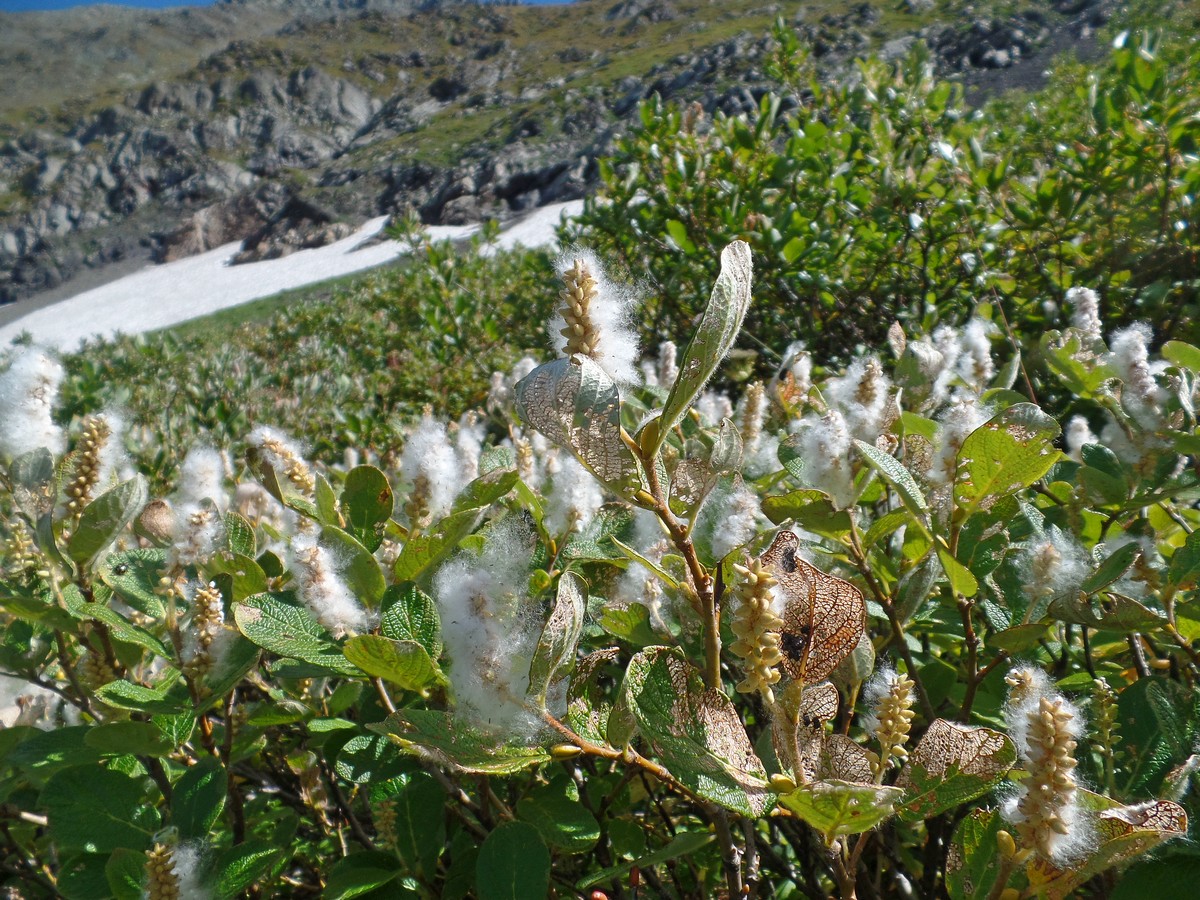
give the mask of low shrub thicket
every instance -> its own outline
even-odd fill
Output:
[[[1175,341],[1151,355],[1144,326],[1105,331],[1094,292],[1070,293],[1070,328],[1045,335],[1044,353],[1086,414],[1061,425],[1013,387],[1016,367],[996,368],[986,319],[924,335],[893,327],[886,346],[815,382],[811,355],[795,351],[770,383],[752,382],[737,401],[705,389],[751,309],[751,249],[741,241],[726,248],[713,294],[685,351],[668,343],[635,375],[634,306],[584,257],[565,265],[553,329],[559,358],[493,378],[486,407],[449,426],[428,415],[409,431],[397,470],[314,467],[285,433],[260,425],[245,437],[245,467],[209,446],[189,450],[174,495],[155,499],[120,454],[125,423],[112,412],[90,415],[68,435],[51,418],[62,367],[34,347],[19,352],[0,385],[6,412],[2,664],[13,701],[1,742],[6,879],[31,897],[232,896],[251,887],[332,897],[622,895],[641,883],[661,895],[1060,897],[1081,888],[1123,891],[1114,869],[1189,829],[1200,656],[1194,406],[1200,349]],[[1159,867],[1192,865],[1191,847],[1177,841]]]
[[[1002,306],[1013,329],[1023,336],[1062,325],[1062,312],[1044,305],[1077,284],[1097,289],[1106,323],[1150,322],[1158,335],[1194,340],[1199,301],[1200,224],[1192,210],[1200,185],[1200,54],[1195,45],[1161,47],[1151,38],[1123,35],[1104,66],[1093,72],[1064,66],[1046,90],[1022,103],[1006,100],[972,113],[964,108],[960,88],[932,77],[927,53],[920,46],[900,65],[861,61],[854,78],[832,85],[819,83],[799,58],[794,33],[777,27],[779,91],[763,95],[757,117],[704,117],[698,110],[651,102],[643,105],[641,124],[600,168],[604,184],[566,234],[654,282],[657,296],[644,310],[645,325],[664,339],[679,332],[704,305],[703,285],[715,278],[717,251],[733,238],[750,242],[759,264],[758,298],[747,327],[759,346],[775,350],[797,337],[834,359],[880,344],[892,320],[931,329],[938,321],[958,322],[984,297]]]

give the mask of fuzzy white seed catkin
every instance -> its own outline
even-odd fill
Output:
[[[705,391],[697,399],[693,405],[693,409],[704,425],[717,425],[725,418],[732,418],[734,413],[732,402],[726,394],[710,391]]]
[[[953,485],[957,469],[957,456],[967,437],[987,421],[987,413],[975,397],[961,393],[940,417],[935,446],[935,459],[928,478],[935,486],[948,487]]]
[[[1135,323],[1115,333],[1111,338],[1109,361],[1124,384],[1122,395],[1122,404],[1126,410],[1143,429],[1154,430],[1162,423],[1162,407],[1167,393],[1159,386],[1154,377],[1154,368],[1149,361],[1149,343],[1151,335],[1149,327],[1143,323]]]
[[[0,456],[12,459],[44,447],[57,457],[64,452],[66,442],[61,428],[54,423],[52,416],[64,374],[61,364],[47,351],[34,345],[16,350],[7,370],[0,374],[0,450]]]
[[[450,664],[449,675],[457,712],[476,723],[505,733],[524,733],[534,726],[522,702],[528,686],[528,670],[541,624],[540,618],[529,613],[527,596],[530,534],[526,526],[514,519],[493,527],[480,553],[463,552],[441,567],[433,581],[433,594],[439,608],[443,639]]]
[[[632,320],[636,299],[631,292],[612,283],[606,276],[596,257],[589,251],[574,247],[558,258],[558,271],[562,273],[564,288],[560,294],[561,303],[557,315],[550,325],[550,333],[556,352],[566,356],[580,354],[592,360],[618,384],[635,384],[637,379],[638,343]]]
[[[198,504],[208,499],[221,510],[228,505],[228,493],[225,487],[225,462],[220,452],[210,446],[198,445],[190,448],[181,465],[179,481],[176,490],[177,503],[186,504]]]
[[[1074,596],[1092,568],[1088,552],[1070,536],[1052,525],[1042,536],[1032,541],[1022,553],[1019,562],[1023,576],[1022,585],[1028,606],[1024,622],[1038,622],[1046,613],[1051,599]]]
[[[671,341],[665,341],[660,344],[657,362],[656,375],[658,385],[669,391],[677,380],[679,375],[677,359],[677,348],[675,343]]]
[[[1065,299],[1071,307],[1071,326],[1082,332],[1086,335],[1097,340],[1103,340],[1103,330],[1099,310],[1099,297],[1092,289],[1081,287],[1073,287],[1067,291]]]
[[[564,454],[555,458],[550,489],[546,496],[545,511],[545,525],[549,534],[559,536],[584,530],[604,503],[604,492],[600,483],[572,456]]]
[[[869,443],[874,443],[890,424],[892,404],[890,381],[884,373],[879,360],[873,356],[853,361],[843,376],[830,380],[822,390],[828,403],[841,413],[851,437]]]
[[[996,329],[992,324],[981,319],[973,318],[962,329],[959,336],[960,353],[956,366],[959,375],[976,393],[980,393],[989,386],[995,374],[995,368],[991,353],[990,334]]]
[[[854,494],[853,456],[850,432],[843,414],[834,408],[822,417],[810,415],[801,420],[799,430],[800,454],[804,461],[803,477],[808,485],[829,495],[838,509],[846,508],[853,502]]]
[[[739,484],[719,497],[715,508],[719,510],[711,542],[712,551],[715,558],[720,559],[725,557],[728,553],[750,541],[759,529],[762,516],[758,495],[743,484]]]
[[[174,524],[171,530],[171,545],[168,551],[168,564],[174,568],[203,565],[219,549],[224,540],[225,532],[223,519],[216,507],[206,501],[201,503],[186,503],[173,507]]]
[[[301,601],[307,606],[321,624],[337,639],[351,633],[362,633],[370,628],[371,617],[367,610],[357,601],[340,574],[336,558],[328,549],[320,545],[312,534],[302,534],[292,538],[291,547],[293,562],[292,569]]]
[[[405,508],[412,526],[423,528],[443,517],[449,510],[462,485],[463,466],[448,434],[445,424],[426,414],[407,438],[401,455],[400,466],[403,479],[409,486],[409,497]]]
[[[1082,462],[1082,450],[1085,445],[1098,443],[1098,438],[1091,430],[1087,419],[1080,415],[1075,415],[1068,422],[1065,432],[1065,441],[1068,457],[1077,462]]]
[[[257,449],[273,467],[281,471],[297,490],[306,495],[312,495],[315,485],[315,478],[298,445],[287,436],[278,430],[267,426],[256,426],[247,438],[249,444]]]
[[[1074,753],[1083,726],[1079,710],[1064,697],[1052,691],[1043,673],[1027,668],[1018,668],[1009,674],[1010,695],[1005,714],[1010,733],[1017,745],[1026,774],[1021,780],[1017,792],[1004,803],[1003,812],[1005,819],[1014,825],[1022,844],[1056,865],[1066,865],[1075,860],[1090,842],[1090,829],[1079,804]]]

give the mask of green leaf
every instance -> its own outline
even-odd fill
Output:
[[[346,641],[342,648],[345,658],[372,677],[382,678],[407,690],[423,694],[431,685],[444,681],[442,674],[423,646],[415,641],[398,641],[378,635],[365,634],[352,637]]]
[[[924,515],[928,510],[926,499],[915,479],[905,466],[892,456],[881,451],[872,445],[856,439],[853,443],[867,463],[874,469],[896,490],[905,506],[910,512],[918,523],[923,522]]]
[[[528,694],[544,708],[548,690],[563,670],[568,669],[573,661],[585,618],[587,596],[586,585],[579,576],[571,572],[564,572],[560,578],[556,596],[530,665]]]
[[[100,755],[96,750],[86,744],[86,736],[91,726],[66,726],[49,732],[34,731],[8,754],[7,763],[12,766],[26,769],[43,777],[55,770],[97,761]]]
[[[560,558],[567,561],[620,559],[621,554],[616,545],[617,535],[629,536],[633,520],[632,512],[625,504],[613,504],[603,505],[591,519],[583,531],[574,533],[566,540],[560,551]]]
[[[1113,593],[1107,593],[1091,597],[1080,594],[1054,599],[1048,607],[1048,615],[1060,621],[1117,631],[1139,631],[1153,629],[1164,623],[1166,617],[1131,598]]]
[[[435,710],[403,709],[392,714],[382,723],[367,725],[368,729],[380,734],[391,735],[402,750],[432,758],[445,768],[458,768],[469,773],[507,775],[551,760],[549,753],[544,748],[509,744],[493,736],[484,734],[449,713]]]
[[[365,465],[354,468],[347,474],[341,499],[341,504],[347,527],[351,534],[371,552],[377,550],[383,539],[384,525],[392,514],[394,501],[392,489],[385,474],[373,466]]]
[[[394,576],[397,582],[412,581],[434,567],[457,548],[462,539],[473,531],[480,517],[480,512],[473,508],[452,514],[436,523],[429,532],[419,534],[407,540],[394,566]]]
[[[174,786],[171,799],[171,824],[176,827],[184,840],[197,840],[206,838],[220,817],[223,810],[227,792],[227,775],[220,762],[212,757],[204,757],[185,771]]]
[[[850,532],[850,519],[847,511],[835,509],[826,494],[816,489],[799,489],[784,495],[768,496],[762,500],[763,513],[775,524],[794,521],[806,529],[823,536],[836,538]]]
[[[132,607],[153,618],[160,619],[165,616],[165,608],[161,596],[156,592],[165,567],[166,552],[158,549],[136,549],[108,555],[98,569],[99,578]]]
[[[134,625],[113,609],[106,605],[98,602],[88,602],[75,584],[68,584],[62,593],[63,604],[69,614],[79,620],[98,621],[107,626],[111,637],[119,641],[139,646],[169,660],[173,655],[157,637],[141,627]]]
[[[627,642],[635,647],[642,648],[661,642],[661,638],[651,626],[649,610],[643,604],[635,603],[624,608],[608,605],[604,607],[598,622],[601,628],[608,633]]]
[[[519,801],[516,810],[520,819],[534,825],[546,843],[555,849],[570,854],[587,852],[595,846],[600,836],[600,827],[595,818],[577,798],[569,795],[574,783],[561,776],[548,785],[537,787]]]
[[[145,877],[146,857],[145,853],[127,848],[117,848],[111,854],[105,866],[105,873],[108,884],[116,900],[142,900]]]
[[[946,864],[946,886],[952,900],[977,900],[990,895],[994,885],[1001,872],[1001,865],[996,836],[1004,825],[998,811],[978,809],[968,814],[956,829]]]
[[[721,270],[699,324],[680,360],[678,379],[671,389],[661,415],[647,424],[638,438],[640,445],[647,459],[655,454],[669,433],[685,414],[735,342],[740,331],[751,300],[752,262],[749,244],[735,240],[721,253]]]
[[[585,467],[617,493],[622,493],[637,476],[637,466],[632,454],[621,438],[620,398],[617,386],[604,370],[589,358],[578,354],[569,359],[558,359],[538,367],[516,385],[516,406],[521,419],[540,432],[553,443],[571,451]]]
[[[1186,856],[1180,853],[1157,857],[1137,864],[1122,872],[1120,880],[1110,896],[1110,900],[1144,900],[1149,897],[1159,900],[1193,900],[1196,892],[1196,885],[1200,883],[1200,858]]]
[[[1007,651],[1011,654],[1018,654],[1038,646],[1040,642],[1050,637],[1055,627],[1051,622],[1021,624],[987,635],[986,642],[987,646],[992,649]]]
[[[1200,532],[1192,531],[1187,537],[1183,546],[1176,549],[1170,560],[1167,577],[1168,583],[1178,589],[1191,588],[1196,586],[1197,580],[1200,576]],[[1138,546],[1134,544],[1127,546]]]
[[[957,506],[956,515],[959,520],[967,518],[979,511],[986,511],[999,499],[1021,490],[1041,478],[1061,456],[1053,444],[1061,432],[1057,423],[1032,403],[1020,403],[1008,408],[971,433],[964,442],[958,454],[955,493]]]
[[[344,675],[358,675],[359,669],[347,661],[330,636],[320,625],[305,606],[299,604],[291,594],[263,593],[251,597],[234,606],[234,616],[238,628],[244,636],[258,646],[284,657],[302,660]]]
[[[973,597],[978,591],[978,583],[973,574],[945,549],[939,545],[936,552],[949,581],[952,589],[956,594],[965,597]]]
[[[1180,341],[1167,341],[1162,346],[1160,352],[1164,359],[1181,368],[1189,369],[1193,372],[1200,373],[1200,349],[1190,344]]]
[[[338,751],[335,766],[337,774],[351,783],[360,784],[385,781],[409,771],[411,766],[390,740],[380,735],[356,735],[348,740]]]
[[[85,853],[62,861],[59,866],[57,881],[55,885],[57,894],[66,900],[109,900],[112,896],[106,873],[107,854]]]
[[[368,550],[350,534],[340,528],[328,526],[322,528],[321,541],[335,554],[340,566],[339,573],[357,599],[371,607],[378,606],[386,590],[387,584],[379,564]]]
[[[370,892],[394,881],[402,872],[400,863],[393,854],[377,851],[366,851],[352,854],[336,861],[330,868],[324,894],[325,900],[347,900]]]
[[[106,852],[122,847],[138,850],[148,850],[160,825],[158,813],[147,800],[139,780],[114,770],[88,765],[63,769],[52,776],[41,793],[41,804],[47,811],[49,836],[62,848],[80,849],[92,853]]]
[[[551,856],[536,828],[524,822],[515,821],[502,824],[489,834],[480,849],[476,870],[476,883],[479,900],[533,900],[546,897],[549,889]]]
[[[268,875],[284,858],[285,851],[263,840],[250,840],[221,852],[213,869],[217,872],[216,894],[221,898],[232,898]]]
[[[110,545],[141,511],[149,500],[149,489],[144,478],[140,475],[118,485],[96,498],[83,510],[78,523],[68,542],[68,556],[77,563],[87,563]]]
[[[1134,542],[1122,546],[1108,556],[1100,566],[1082,582],[1079,589],[1083,594],[1094,594],[1120,579],[1136,562],[1142,551],[1140,544]]]
[[[687,255],[693,255],[697,252],[695,245],[691,240],[688,235],[686,226],[680,220],[670,219],[664,224],[669,237],[681,251]]]
[[[381,631],[384,636],[399,641],[416,641],[424,647],[432,660],[437,660],[441,655],[443,647],[440,637],[440,619],[435,602],[414,584],[412,582],[390,586],[385,594],[382,606]]]
[[[239,602],[251,596],[266,592],[268,588],[268,580],[264,571],[254,558],[229,552],[221,552],[209,557],[204,569],[210,579],[222,575],[230,576],[232,587],[232,601]]]
[[[633,657],[621,688],[621,703],[631,711],[643,736],[652,742],[661,760],[676,779],[700,796],[747,816],[762,816],[772,805],[773,796],[767,786],[766,771],[753,749],[734,705],[720,690],[706,689],[700,672],[685,660],[680,650],[654,646]]]
[[[255,534],[253,526],[241,515],[237,511],[229,510],[224,514],[224,524],[228,548],[232,553],[247,557],[253,558],[257,556],[257,547]]]
[[[504,497],[517,486],[519,479],[518,473],[511,466],[504,470],[493,471],[482,474],[464,488],[455,499],[452,509],[452,513],[468,510],[486,509]]]
[[[396,813],[396,821],[394,826],[396,850],[407,869],[425,877],[432,881],[436,875],[437,861],[445,846],[446,832],[444,814],[446,793],[431,775],[417,772],[390,800]]]
[[[129,754],[151,756],[162,756],[173,749],[173,745],[157,726],[150,722],[126,721],[100,724],[92,727],[85,738],[85,743],[105,756],[117,756]]]
[[[601,678],[607,668],[615,666],[620,652],[618,648],[612,647],[596,651],[578,661],[568,689],[566,722],[573,731],[583,738],[599,745],[607,744],[606,730],[613,706]]]
[[[1016,747],[1006,735],[988,728],[960,726],[938,718],[929,727],[909,757],[896,783],[905,792],[898,813],[901,820],[913,822],[923,821],[979,797],[1000,782],[1016,761]]]
[[[828,780],[800,786],[794,791],[779,798],[780,804],[793,812],[826,837],[827,842],[839,836],[861,833],[874,827],[892,815],[895,807],[904,793],[901,788],[852,783],[836,780]]]
[[[119,680],[103,685],[95,691],[95,696],[107,705],[115,708],[138,712],[167,715],[177,714],[189,708],[191,704],[186,694],[175,696],[167,694],[169,685],[163,685],[158,688],[150,688],[123,680]]]

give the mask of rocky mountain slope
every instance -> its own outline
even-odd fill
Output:
[[[1110,15],[1111,0],[1068,0],[999,16],[930,0],[852,5],[741,0],[585,0],[568,6],[528,7],[443,4],[423,7],[408,0],[230,0],[212,8],[153,13],[96,6],[58,14],[0,14],[0,80],[10,84],[0,108],[0,302],[11,302],[60,284],[84,269],[138,256],[169,260],[242,239],[241,259],[262,259],[340,238],[369,215],[415,213],[428,223],[459,224],[582,196],[596,178],[596,163],[648,96],[699,101],[708,111],[747,112],[761,95],[771,24],[778,15],[797,31],[827,75],[835,78],[853,57],[874,51],[896,58],[920,38],[934,49],[940,66],[979,87],[1036,80],[1056,50],[1096,51],[1095,29]],[[56,56],[65,63],[57,80],[30,74]]]

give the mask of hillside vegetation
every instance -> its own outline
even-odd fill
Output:
[[[561,235],[568,253],[484,252],[492,227],[468,247],[423,244],[414,217],[398,217],[391,233],[416,245],[403,264],[161,333],[90,344],[59,361],[33,347],[5,348],[0,388],[0,885],[32,898],[305,896],[398,898],[675,897],[1192,900],[1196,873],[1200,720],[1200,337],[1195,199],[1200,188],[1200,49],[1191,31],[1148,29],[1193,13],[1139,8],[1113,26],[1101,61],[1059,63],[1044,89],[967,108],[961,85],[936,76],[939,54],[917,44],[833,83],[819,77],[805,27],[786,17],[742,42],[760,47],[762,91],[734,108],[652,98],[631,106],[632,125],[596,163],[598,189]]]

